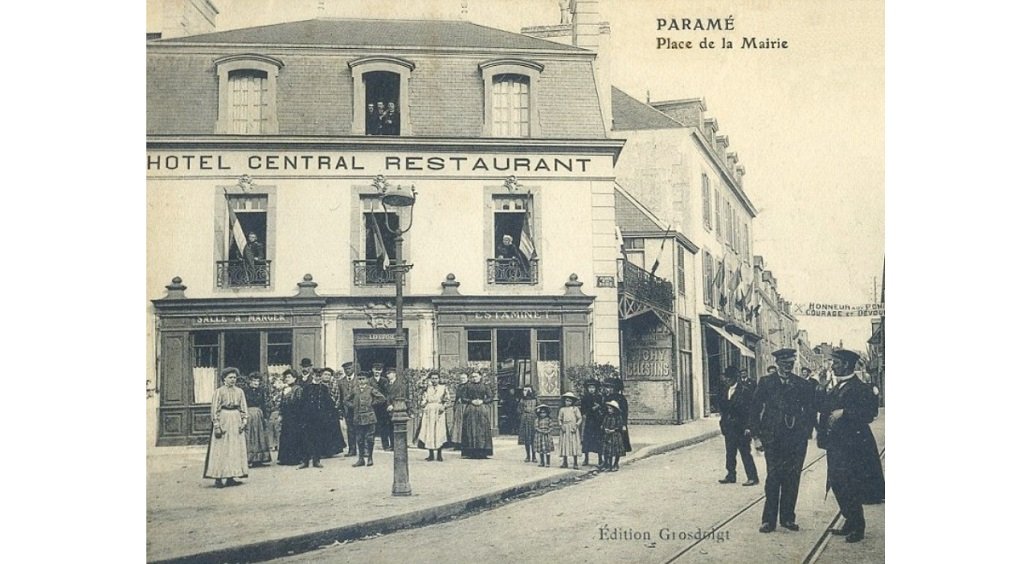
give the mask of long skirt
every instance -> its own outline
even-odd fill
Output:
[[[536,413],[528,412],[521,415],[518,438],[518,445],[524,445],[533,444],[534,436],[536,429],[536,423],[537,417]]]
[[[533,442],[534,449],[536,453],[541,454],[549,453],[554,450],[553,441],[551,435],[545,432],[535,431]]]
[[[268,442],[272,451],[277,451],[279,447],[281,430],[281,416],[279,411],[272,411],[268,420]]]
[[[248,457],[248,462],[250,465],[267,463],[271,462],[271,457],[269,443],[266,432],[262,410],[258,407],[250,407],[247,412],[248,418],[245,434]]]
[[[471,404],[466,406],[463,419],[462,432],[462,455],[469,457],[483,457],[493,455],[493,446],[490,421],[488,415],[488,405],[475,406]]]
[[[583,433],[581,441],[582,445],[582,449],[584,453],[601,453],[603,446],[603,431],[601,427],[601,418],[596,415],[584,415]]]
[[[344,451],[347,445],[342,433],[341,428],[340,420],[335,417],[330,417],[325,419],[321,422],[322,428],[320,431],[319,452],[320,457],[330,457],[338,454]]]
[[[302,433],[303,431],[299,421],[292,417],[282,417],[281,424],[281,431],[278,455],[278,464],[285,465],[298,465],[305,459]]]
[[[603,448],[602,452],[605,457],[614,456],[620,456],[624,455],[626,451],[623,440],[623,431],[615,431],[610,433],[606,433],[604,437]]]
[[[204,478],[214,479],[247,477],[247,453],[245,436],[240,432],[241,426],[241,413],[236,410],[222,410],[219,424],[224,433],[218,438],[212,431],[206,457],[204,471]]]
[[[419,427],[419,432],[416,438],[417,442],[422,443],[422,448],[433,450],[442,448],[447,441],[447,432],[444,415],[444,405],[436,403],[426,405],[421,416]]]
[[[559,456],[578,456],[582,454],[582,448],[579,427],[575,425],[570,426],[563,426],[560,431],[559,448]]]
[[[456,445],[460,445],[462,441],[462,428],[464,419],[465,405],[461,403],[455,405],[453,412],[451,435],[451,442]]]

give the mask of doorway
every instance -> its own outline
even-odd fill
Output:
[[[517,391],[532,380],[531,329],[498,329],[496,333],[497,367],[496,373],[497,383],[497,417],[499,434],[517,434],[519,425]]]
[[[225,331],[224,336],[224,367],[236,367],[241,373],[239,380],[243,382],[247,375],[260,370],[260,333],[256,331]]]

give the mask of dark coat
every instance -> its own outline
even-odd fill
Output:
[[[871,387],[855,377],[825,394],[819,407],[818,434],[818,446],[827,450],[828,470],[828,482],[833,487],[845,487],[849,490],[856,489],[860,500],[867,504],[879,503],[884,500],[884,479],[877,444],[869,426],[878,413],[878,400]],[[829,428],[828,421],[831,411],[843,409],[843,415]]]
[[[307,436],[319,456],[331,456],[340,452],[346,446],[340,431],[337,407],[328,385],[321,383],[308,385],[302,390],[300,410],[303,431]]]
[[[728,396],[729,386],[724,390],[720,404],[720,410],[721,416],[720,425],[723,435],[732,437],[742,435],[749,419],[754,399],[756,383],[751,380],[739,380],[736,385],[736,389],[731,399]]]
[[[767,445],[774,443],[790,445],[808,441],[816,419],[815,399],[816,385],[793,374],[789,374],[789,385],[783,383],[781,376],[763,376],[757,385],[748,417],[747,427]]]

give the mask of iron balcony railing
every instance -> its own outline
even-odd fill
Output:
[[[620,292],[629,294],[634,298],[665,311],[672,311],[675,293],[671,282],[658,277],[634,264],[620,258],[618,262],[619,286]]]
[[[353,278],[355,286],[382,286],[395,284],[395,270],[387,269],[383,268],[380,262],[376,260],[355,260],[353,263]],[[403,277],[403,287],[406,281]]]
[[[271,282],[271,260],[258,260],[251,263],[244,260],[217,261],[217,287],[222,288],[251,287],[268,287]]]
[[[487,260],[488,284],[517,284],[536,285],[538,281],[538,259],[532,259],[524,262],[516,258],[493,258]]]

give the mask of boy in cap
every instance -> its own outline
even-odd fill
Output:
[[[359,459],[353,466],[358,467],[374,465],[372,455],[374,443],[375,426],[377,421],[375,411],[376,407],[385,403],[386,399],[380,391],[370,384],[366,372],[360,372],[357,378],[357,385],[349,394],[344,403],[352,407],[357,441]]]
[[[795,509],[803,464],[806,454],[808,439],[813,428],[815,415],[814,402],[816,386],[793,373],[797,352],[789,347],[772,352],[780,369],[778,375],[764,376],[757,385],[745,435],[759,437],[764,447],[767,470],[765,485],[765,501],[760,532],[769,533],[775,530],[777,520],[784,527],[793,531],[799,530],[795,516]]]
[[[881,503],[884,499],[884,480],[876,441],[868,425],[878,415],[878,400],[871,387],[857,378],[854,371],[860,356],[856,352],[836,348],[832,353],[835,384],[819,406],[818,446],[827,450],[828,484],[833,490],[845,522],[841,529],[833,529],[831,533],[846,537],[846,542],[853,543],[864,539],[865,524],[862,504]]]

